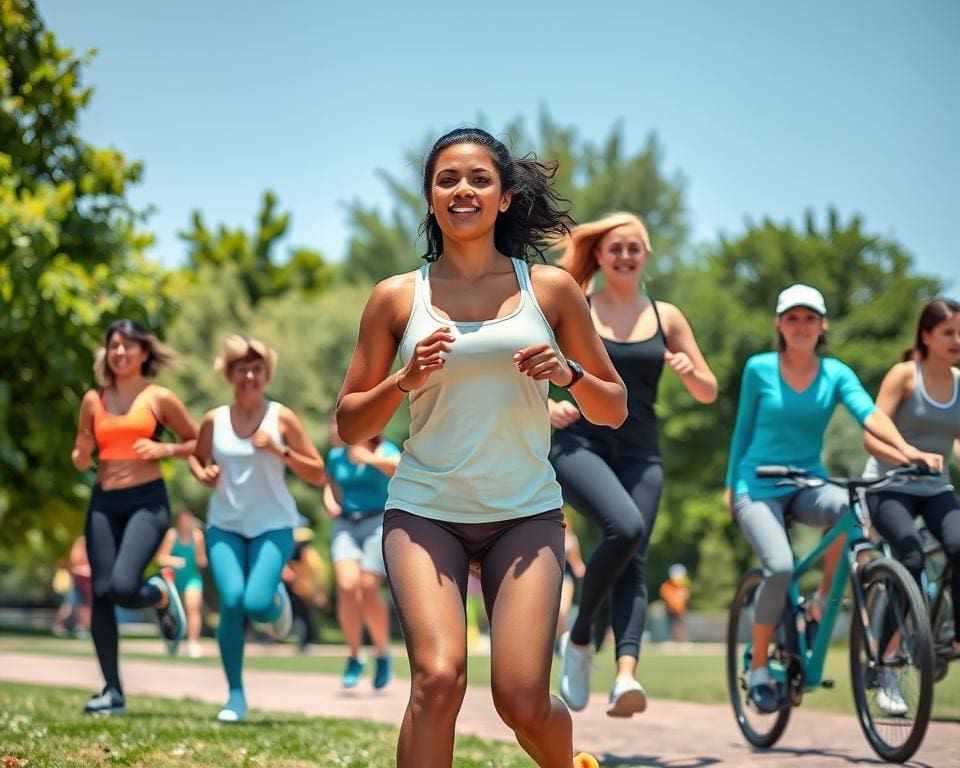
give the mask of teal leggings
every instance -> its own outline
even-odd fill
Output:
[[[275,601],[282,571],[293,551],[293,531],[289,528],[275,530],[250,538],[211,526],[206,533],[207,552],[213,580],[219,595],[220,617],[217,634],[221,657],[230,692],[242,692],[242,671],[244,644],[244,620],[247,615],[254,621],[268,623],[277,618],[280,610]]]

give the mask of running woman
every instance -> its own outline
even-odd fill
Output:
[[[392,676],[389,648],[390,610],[381,592],[385,570],[382,551],[382,528],[388,483],[399,463],[400,449],[379,435],[347,448],[337,433],[336,420],[332,417],[330,427],[331,448],[326,459],[328,482],[324,489],[324,504],[333,521],[331,543],[337,593],[337,617],[350,653],[342,679],[343,688],[354,688],[363,674],[364,664],[360,657],[363,626],[367,627],[376,652],[373,688],[380,690],[388,684]]]
[[[128,318],[114,323],[106,330],[104,346],[96,352],[94,371],[101,389],[88,391],[81,402],[78,432],[70,458],[79,472],[90,468],[95,450],[99,461],[84,528],[93,585],[91,634],[106,687],[86,704],[85,712],[93,714],[124,714],[126,706],[118,668],[118,633],[115,608],[156,608],[160,630],[172,652],[184,635],[185,623],[183,609],[171,573],[164,571],[143,581],[143,572],[154,556],[170,523],[169,503],[159,464],[161,458],[188,458],[195,448],[196,427],[180,400],[169,389],[156,385],[150,380],[173,360],[173,353],[142,325]],[[159,442],[165,427],[170,427],[182,440],[178,443]]]
[[[946,466],[960,435],[960,311],[960,302],[939,298],[926,303],[920,312],[914,345],[905,353],[904,360],[887,373],[877,397],[877,407],[892,419],[904,438],[924,450],[941,456],[944,464],[939,476],[912,478],[904,484],[871,494],[871,515],[875,529],[890,543],[895,555],[919,581],[923,566],[923,543],[913,521],[918,516],[922,517],[928,529],[942,545],[951,567],[951,589],[954,596],[954,656],[960,654],[960,595],[960,506]],[[864,445],[871,454],[865,472],[870,477],[907,462],[907,456],[868,433],[864,437]]]
[[[585,422],[575,404],[565,400],[549,403],[554,433],[550,457],[568,503],[600,527],[604,538],[588,560],[577,617],[569,633],[561,638],[562,671],[559,689],[570,709],[582,710],[588,702],[592,652],[592,626],[606,598],[610,599],[617,672],[609,697],[608,716],[629,717],[646,709],[646,694],[635,677],[648,602],[645,580],[646,556],[664,482],[654,405],[664,365],[671,368],[697,402],[708,404],[716,400],[717,382],[700,351],[687,320],[676,306],[649,298],[639,287],[642,272],[653,250],[644,223],[631,213],[617,213],[576,228],[567,239],[565,251],[556,264],[569,272],[586,295],[597,272],[602,274],[604,287],[588,296],[592,323],[627,388],[629,416],[617,429]]]
[[[187,654],[191,658],[199,658],[202,654],[199,642],[202,625],[203,583],[201,570],[207,567],[207,561],[204,534],[197,524],[196,518],[188,508],[182,507],[177,512],[175,526],[169,529],[162,542],[156,557],[158,565],[173,568],[175,585],[184,605],[186,617]]]
[[[277,640],[287,636],[292,622],[290,599],[280,577],[294,547],[293,530],[299,520],[296,505],[285,483],[285,470],[289,467],[298,477],[314,485],[322,485],[326,480],[323,460],[309,439],[294,411],[264,396],[276,364],[276,353],[261,341],[231,334],[226,340],[214,366],[234,389],[234,402],[207,412],[200,428],[195,459],[190,466],[199,481],[214,488],[207,514],[207,552],[213,579],[219,597],[220,619],[216,633],[228,686],[228,700],[217,716],[221,722],[241,722],[248,711],[242,680],[245,617],[267,627]]]
[[[423,184],[428,263],[417,271],[389,278],[375,287],[363,314],[357,346],[341,392],[337,413],[340,436],[350,445],[378,435],[405,397],[410,397],[411,433],[390,486],[384,525],[384,561],[411,663],[411,690],[399,737],[397,760],[399,768],[451,766],[456,719],[466,687],[466,625],[464,601],[471,561],[478,562],[491,631],[491,685],[497,711],[539,767],[569,768],[573,759],[571,717],[562,702],[549,694],[550,670],[564,560],[562,496],[549,461],[548,383],[570,388],[590,421],[617,427],[626,416],[626,391],[594,331],[586,303],[569,274],[547,265],[528,266],[527,258],[567,231],[572,219],[561,209],[551,181],[555,168],[530,157],[514,158],[504,144],[480,129],[456,129],[437,140],[426,157]],[[389,372],[399,350],[402,368]]]
[[[762,563],[765,575],[756,597],[751,668],[747,677],[749,701],[761,712],[770,713],[780,706],[767,666],[769,647],[784,604],[793,568],[793,558],[784,522],[788,510],[799,523],[820,528],[831,528],[848,507],[846,491],[828,484],[800,490],[778,486],[774,478],[756,478],[756,467],[767,464],[797,466],[819,476],[828,476],[820,458],[824,435],[836,406],[841,402],[863,427],[895,447],[905,458],[941,468],[942,457],[924,453],[907,443],[888,416],[877,408],[852,370],[838,359],[819,354],[826,344],[827,312],[822,294],[811,286],[796,284],[779,293],[776,308],[777,351],[757,354],[745,362],[736,422],[732,438],[726,480],[726,500],[731,512]],[[820,589],[811,603],[812,619],[819,621],[823,611],[819,595],[826,595],[844,543],[840,540],[826,552]]]

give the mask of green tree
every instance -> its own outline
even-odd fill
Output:
[[[0,366],[3,372],[0,382],[0,561],[14,565],[46,564],[78,531],[88,487],[68,460],[82,391],[93,385],[92,356],[106,324],[120,316],[132,316],[157,329],[163,326],[171,310],[166,294],[171,277],[141,255],[151,238],[140,230],[143,218],[126,200],[128,186],[138,181],[143,169],[116,150],[92,147],[77,134],[77,121],[92,92],[81,85],[81,74],[91,55],[80,57],[61,47],[44,25],[33,0],[0,0],[0,305]]]
[[[279,243],[287,234],[290,223],[290,214],[277,212],[277,197],[269,190],[264,193],[255,231],[249,235],[242,228],[231,228],[221,223],[214,232],[209,229],[199,211],[193,212],[190,230],[179,234],[187,245],[187,273],[194,272],[206,267],[222,267],[229,264],[239,267],[239,274],[248,299],[254,306],[263,299],[285,295],[294,290],[309,295],[317,294],[328,288],[334,273],[319,252],[301,247],[290,250],[285,260],[280,259],[277,252]]]

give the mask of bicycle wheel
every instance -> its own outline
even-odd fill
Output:
[[[933,647],[927,610],[918,588],[909,573],[900,563],[879,557],[865,566],[858,575],[865,601],[851,621],[850,650],[851,674],[854,701],[861,727],[871,746],[880,757],[891,762],[903,762],[911,758],[921,743],[928,725],[932,703]],[[868,627],[878,646],[877,661],[872,661],[865,642],[865,632]]]
[[[949,670],[949,666],[953,656],[954,623],[952,597],[948,588],[943,594],[939,602],[939,609],[936,616],[932,616],[932,633],[934,645],[934,682],[938,682],[945,678]]]
[[[763,577],[760,570],[754,569],[747,572],[740,580],[730,609],[727,632],[727,680],[730,699],[738,726],[748,742],[757,747],[768,748],[777,742],[787,725],[791,710],[791,703],[784,684],[779,689],[783,703],[782,708],[773,713],[765,714],[758,711],[747,701],[746,673],[750,665],[755,595]],[[786,609],[774,635],[774,645],[770,653],[770,666],[772,670],[782,670],[785,678],[791,659],[797,655],[797,642],[796,629]]]

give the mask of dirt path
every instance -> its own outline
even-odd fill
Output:
[[[795,712],[785,735],[776,749],[753,753],[742,739],[727,707],[660,700],[652,701],[646,714],[624,722],[605,717],[605,696],[593,695],[586,711],[573,715],[577,748],[597,754],[604,766],[653,766],[661,768],[705,768],[709,766],[762,766],[769,768],[827,768],[856,765],[882,765],[867,745],[853,717],[806,711]],[[245,677],[249,705],[264,710],[296,712],[310,715],[364,719],[396,725],[401,717],[408,693],[408,682],[400,679],[384,692],[374,693],[366,680],[353,692],[341,691],[337,676],[319,674],[247,671]],[[224,699],[224,683],[220,669],[167,662],[125,661],[122,668],[126,693],[198,700],[217,704]],[[0,652],[0,681],[99,688],[102,682],[94,659]],[[503,726],[494,710],[488,688],[470,687],[458,721],[458,731],[492,739],[513,740],[513,734]],[[933,723],[913,765],[946,768],[960,765],[960,724]]]

